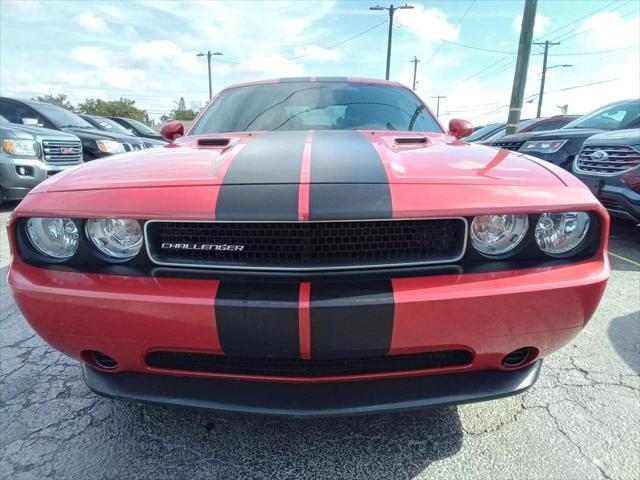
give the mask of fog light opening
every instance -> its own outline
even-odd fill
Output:
[[[103,353],[95,351],[91,351],[90,356],[91,360],[99,367],[105,369],[111,370],[117,368],[118,364],[115,359]]]
[[[533,359],[536,355],[536,350],[532,347],[524,347],[513,351],[508,354],[503,358],[502,363],[503,367],[510,368],[515,368],[523,365]]]

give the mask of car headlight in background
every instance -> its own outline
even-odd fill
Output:
[[[7,153],[11,155],[29,157],[38,157],[38,150],[37,143],[31,140],[15,139],[2,139],[2,149]]]
[[[539,218],[535,230],[535,239],[540,249],[548,255],[559,257],[570,255],[575,250],[582,245],[590,226],[590,217],[588,213],[584,212],[563,212],[561,213],[544,213]]]
[[[558,151],[566,144],[567,140],[550,140],[548,141],[532,141],[526,142],[520,151],[524,153],[528,152],[549,153],[554,153]]]
[[[124,145],[118,142],[111,140],[96,140],[96,143],[99,150],[104,153],[115,154],[120,153],[124,153],[125,151]]]
[[[79,237],[78,230],[74,221],[69,218],[30,218],[27,222],[26,228],[27,234],[32,244],[38,251],[46,256],[58,259],[67,259],[73,256],[77,250]]]
[[[491,256],[497,256],[505,254],[513,250],[522,241],[526,234],[528,229],[528,219],[527,215],[521,214],[516,215],[510,214],[505,215],[486,215],[476,216],[471,223],[470,234],[473,247],[479,252],[484,255]]]
[[[121,260],[129,259],[138,254],[142,246],[143,240],[143,236],[142,229],[138,221],[129,219],[115,218],[107,219],[88,219],[86,225],[86,230],[87,236],[100,252],[109,257]]]

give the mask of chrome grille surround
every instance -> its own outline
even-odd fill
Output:
[[[42,142],[43,155],[46,163],[60,165],[67,165],[81,163],[83,156],[81,141],[71,140],[54,140],[44,139]]]
[[[295,221],[270,222],[266,221],[232,221],[150,220],[145,223],[144,227],[145,245],[149,259],[154,263],[162,266],[255,271],[312,272],[347,270],[360,270],[417,266],[452,263],[456,262],[462,258],[466,252],[468,233],[468,220],[463,217],[447,217],[442,218],[363,220]],[[231,224],[268,225],[299,226],[315,224],[337,224],[381,222],[390,225],[402,221],[407,222],[421,222],[454,221],[459,222],[460,233],[459,242],[453,253],[444,258],[404,261],[374,261],[355,264],[341,265],[318,264],[316,259],[316,264],[304,265],[250,265],[223,263],[185,261],[163,258],[157,252],[156,238],[152,238],[150,234],[150,227],[155,224],[169,224],[173,223],[190,224],[222,224],[227,225]],[[319,244],[324,244],[325,239],[320,239]]]
[[[605,146],[593,145],[587,145],[582,147],[574,162],[575,171],[582,173],[601,176],[609,176],[618,175],[640,166],[640,151],[631,146],[625,145],[609,145]],[[598,158],[592,158],[596,152],[605,152]]]

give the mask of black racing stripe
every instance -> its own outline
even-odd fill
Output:
[[[394,313],[394,300],[391,280],[381,280],[379,281],[342,282],[320,282],[311,284],[310,297],[311,358],[344,358],[386,355],[391,345]]]
[[[373,218],[377,219],[392,218],[391,194],[385,169],[379,156],[370,141],[357,131],[316,131],[314,135],[311,153],[311,162],[309,214],[311,220],[337,220]]]
[[[323,82],[321,81],[334,82],[346,82],[348,81],[348,77],[330,76],[326,76],[328,77],[316,77],[316,81]]]
[[[219,285],[214,304],[217,330],[222,350],[227,355],[253,357],[300,358],[298,313],[299,293],[299,283],[279,282],[245,282],[223,281]]]
[[[284,77],[286,78],[281,78],[278,80],[280,84],[281,83],[302,82],[307,82],[311,81],[311,77]]]
[[[218,195],[216,207],[216,220],[297,220],[300,175],[307,131],[277,131],[260,134],[243,148],[233,160],[226,173]]]

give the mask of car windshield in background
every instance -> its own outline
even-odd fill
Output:
[[[437,132],[442,133],[442,129],[416,96],[408,89],[394,86],[321,81],[317,82],[289,82],[236,87],[222,92],[194,126],[190,134],[198,134],[243,131],[304,130],[312,129],[322,130],[366,129]]]
[[[72,127],[81,128],[89,128],[93,129],[94,127],[77,115],[62,108],[54,105],[46,104],[40,104],[35,108],[45,116],[58,128]]]
[[[640,100],[631,101],[607,106],[585,115],[571,122],[563,127],[564,129],[579,128],[591,128],[609,130],[614,130],[622,128],[629,124],[640,116]]]
[[[102,127],[106,131],[107,131],[124,135],[130,136],[133,134],[124,127],[116,122],[110,119],[102,117],[93,117],[94,121]]]
[[[126,121],[130,124],[134,126],[137,130],[145,134],[152,134],[157,135],[157,132],[143,123],[134,119],[127,118]],[[127,134],[131,135],[130,131]]]
[[[480,128],[474,132],[469,136],[463,139],[465,141],[471,142],[479,139],[483,139],[484,137],[497,129],[501,124],[495,123]]]

